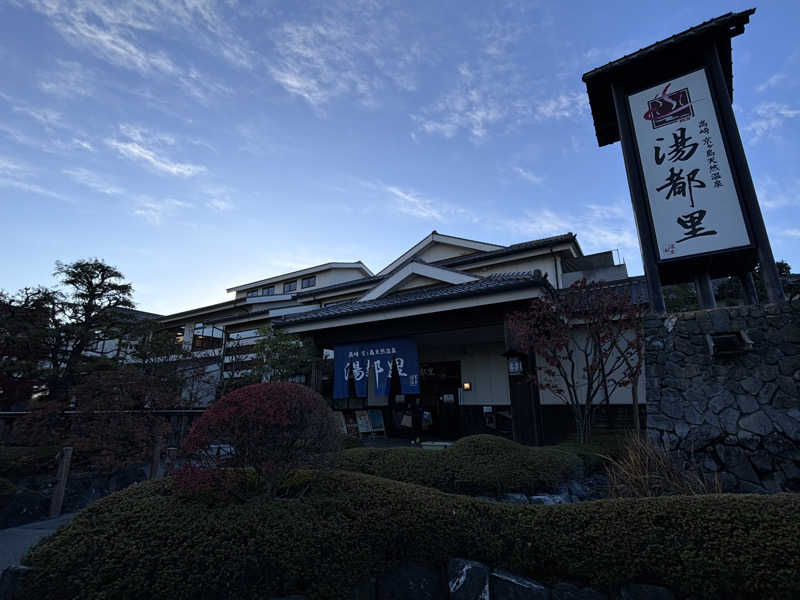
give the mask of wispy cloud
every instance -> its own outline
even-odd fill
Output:
[[[756,118],[744,127],[745,131],[751,134],[751,143],[756,143],[766,136],[771,137],[777,137],[778,132],[782,127],[785,121],[800,116],[800,109],[796,109],[782,103],[774,102],[761,102],[755,109]]]
[[[209,198],[206,202],[206,206],[218,212],[224,212],[229,211],[235,208],[235,204],[231,197],[235,193],[233,189],[226,186],[211,186],[203,189],[203,193]]]
[[[534,184],[539,184],[543,183],[544,179],[543,177],[539,176],[528,170],[518,166],[513,166],[512,169],[518,176],[527,181]]]
[[[46,108],[40,108],[24,105],[13,106],[14,112],[20,113],[30,117],[45,126],[53,126],[62,127],[63,125],[61,121],[61,113],[52,109]]]
[[[78,62],[56,59],[56,65],[52,70],[39,72],[38,87],[46,93],[65,98],[72,97],[87,96],[93,93],[95,84],[93,74]]]
[[[123,156],[132,160],[143,163],[158,172],[183,177],[191,177],[206,171],[205,166],[174,161],[164,155],[163,147],[175,145],[175,139],[170,135],[130,125],[125,124],[120,126],[120,133],[124,139],[107,139],[106,144]]]
[[[101,193],[108,195],[121,195],[124,191],[122,188],[113,184],[100,174],[84,168],[74,168],[72,169],[65,169],[61,172],[67,175],[77,183]]]
[[[220,56],[236,67],[253,68],[252,52],[244,41],[233,32],[223,11],[226,5],[212,0],[202,0],[194,2],[149,2],[105,3],[98,0],[27,0],[33,8],[49,17],[56,30],[71,44],[89,51],[99,58],[113,65],[138,72],[143,75],[163,77],[175,82],[196,99],[206,103],[210,95],[228,88],[214,82],[190,65],[182,65],[169,55],[170,42],[176,39],[186,41],[216,57]],[[69,81],[70,74],[65,74],[59,82],[49,89],[54,93],[66,89],[62,84]],[[147,38],[148,44],[143,43],[143,38]]]
[[[769,211],[779,209],[786,207],[800,206],[800,178],[794,178],[787,181],[779,181],[768,175],[760,178],[756,181],[757,194],[759,203],[764,209]]]
[[[401,34],[397,21],[400,17],[397,11],[381,7],[376,2],[366,1],[333,1],[325,4],[321,14],[315,14],[306,20],[285,23],[271,33],[278,59],[270,67],[270,72],[275,81],[291,94],[299,96],[313,106],[319,109],[336,97],[353,96],[366,106],[373,106],[379,102],[379,93],[390,87],[406,90],[415,90],[414,65],[422,59],[423,54],[418,43]]]
[[[757,86],[756,90],[760,93],[777,86],[782,81],[786,79],[786,75],[782,73],[776,73],[771,76],[766,80],[762,83]]]
[[[36,172],[35,168],[18,160],[0,156],[0,187],[7,188],[11,188],[49,198],[56,199],[62,201],[71,202],[72,200],[60,193],[47,188],[30,180]]]
[[[359,186],[374,193],[377,197],[382,198],[388,209],[420,219],[442,222],[449,222],[456,219],[468,220],[473,223],[476,219],[474,214],[468,210],[411,189],[375,181],[355,180]]]
[[[562,93],[556,96],[539,100],[534,103],[534,108],[535,114],[538,119],[565,119],[574,118],[583,115],[588,114],[589,110],[588,98],[585,92],[574,91],[570,92]]]
[[[638,239],[635,228],[632,212],[629,207],[622,202],[606,204],[586,204],[581,211],[556,211],[546,208],[527,211],[520,218],[497,220],[495,225],[529,239],[565,233],[569,231],[576,233],[584,250],[590,252],[618,249],[633,257],[637,256],[639,252]]]
[[[133,214],[142,218],[152,225],[157,226],[162,225],[167,218],[176,214],[179,210],[191,208],[192,204],[172,198],[156,199],[146,196],[142,196],[137,199],[137,204],[133,210]]]

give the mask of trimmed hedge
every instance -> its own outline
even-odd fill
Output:
[[[475,435],[460,439],[444,451],[423,451],[413,448],[353,449],[342,452],[337,465],[342,470],[359,472],[404,482],[417,484],[448,492],[470,494],[517,492],[531,494],[555,489],[559,484],[583,473],[583,462],[576,452],[555,447],[528,447],[501,437],[489,435]]]
[[[140,484],[99,501],[78,514],[72,522],[32,550],[23,562],[36,568],[26,580],[24,598],[125,599],[265,598],[299,592],[317,599],[347,598],[354,584],[407,563],[440,564],[450,556],[472,559],[546,582],[574,579],[605,590],[629,580],[663,584],[683,595],[692,593],[703,597],[796,598],[800,589],[800,495],[724,495],[613,500],[549,506],[498,504],[356,473],[334,472],[323,475],[306,497],[292,500],[254,499],[244,504],[208,506],[174,496],[169,480]]]

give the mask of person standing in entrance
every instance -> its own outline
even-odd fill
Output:
[[[423,433],[423,424],[424,412],[421,401],[418,397],[412,408],[412,423],[414,440],[411,443],[421,444]]]

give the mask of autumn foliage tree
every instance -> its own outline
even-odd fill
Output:
[[[170,425],[155,411],[175,405],[175,390],[164,386],[161,380],[134,368],[125,367],[117,370],[98,371],[86,376],[80,384],[74,388],[75,406],[66,412],[58,404],[51,402],[42,403],[15,424],[13,431],[14,441],[28,445],[53,446],[73,446],[77,462],[105,471],[132,465],[153,462],[153,453],[164,447]]]
[[[243,498],[252,494],[276,495],[281,484],[291,470],[301,467],[321,468],[328,464],[334,451],[338,450],[340,441],[333,413],[319,394],[300,384],[276,381],[251,385],[234,390],[210,406],[196,422],[182,447],[188,462],[173,474],[178,489],[185,493],[202,493]]]
[[[609,400],[616,390],[638,382],[642,361],[641,319],[644,313],[642,308],[632,302],[629,286],[611,286],[601,283],[587,283],[584,279],[565,290],[550,290],[544,295],[533,300],[528,308],[509,315],[508,328],[517,348],[536,355],[536,371],[530,376],[538,387],[549,392],[569,406],[574,417],[578,441],[584,443],[590,441],[596,409]]]

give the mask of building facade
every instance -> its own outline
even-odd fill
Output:
[[[495,431],[529,442],[546,440],[551,430],[563,430],[571,420],[560,400],[536,389],[529,382],[530,358],[517,356],[511,351],[505,326],[507,314],[524,307],[548,288],[562,289],[579,280],[628,281],[625,265],[615,265],[611,251],[585,256],[572,233],[505,246],[445,235],[434,231],[375,274],[359,261],[325,264],[229,288],[235,295],[230,301],[166,316],[161,321],[192,356],[192,367],[198,372],[185,396],[190,403],[201,406],[213,400],[220,381],[248,374],[253,346],[268,326],[303,337],[312,344],[315,355],[333,360],[317,361],[307,383],[322,393],[351,429],[369,430],[371,426],[395,434],[404,431],[413,406],[422,405],[426,436],[448,439],[480,431]],[[607,399],[610,407],[630,405],[630,391],[620,390]]]

